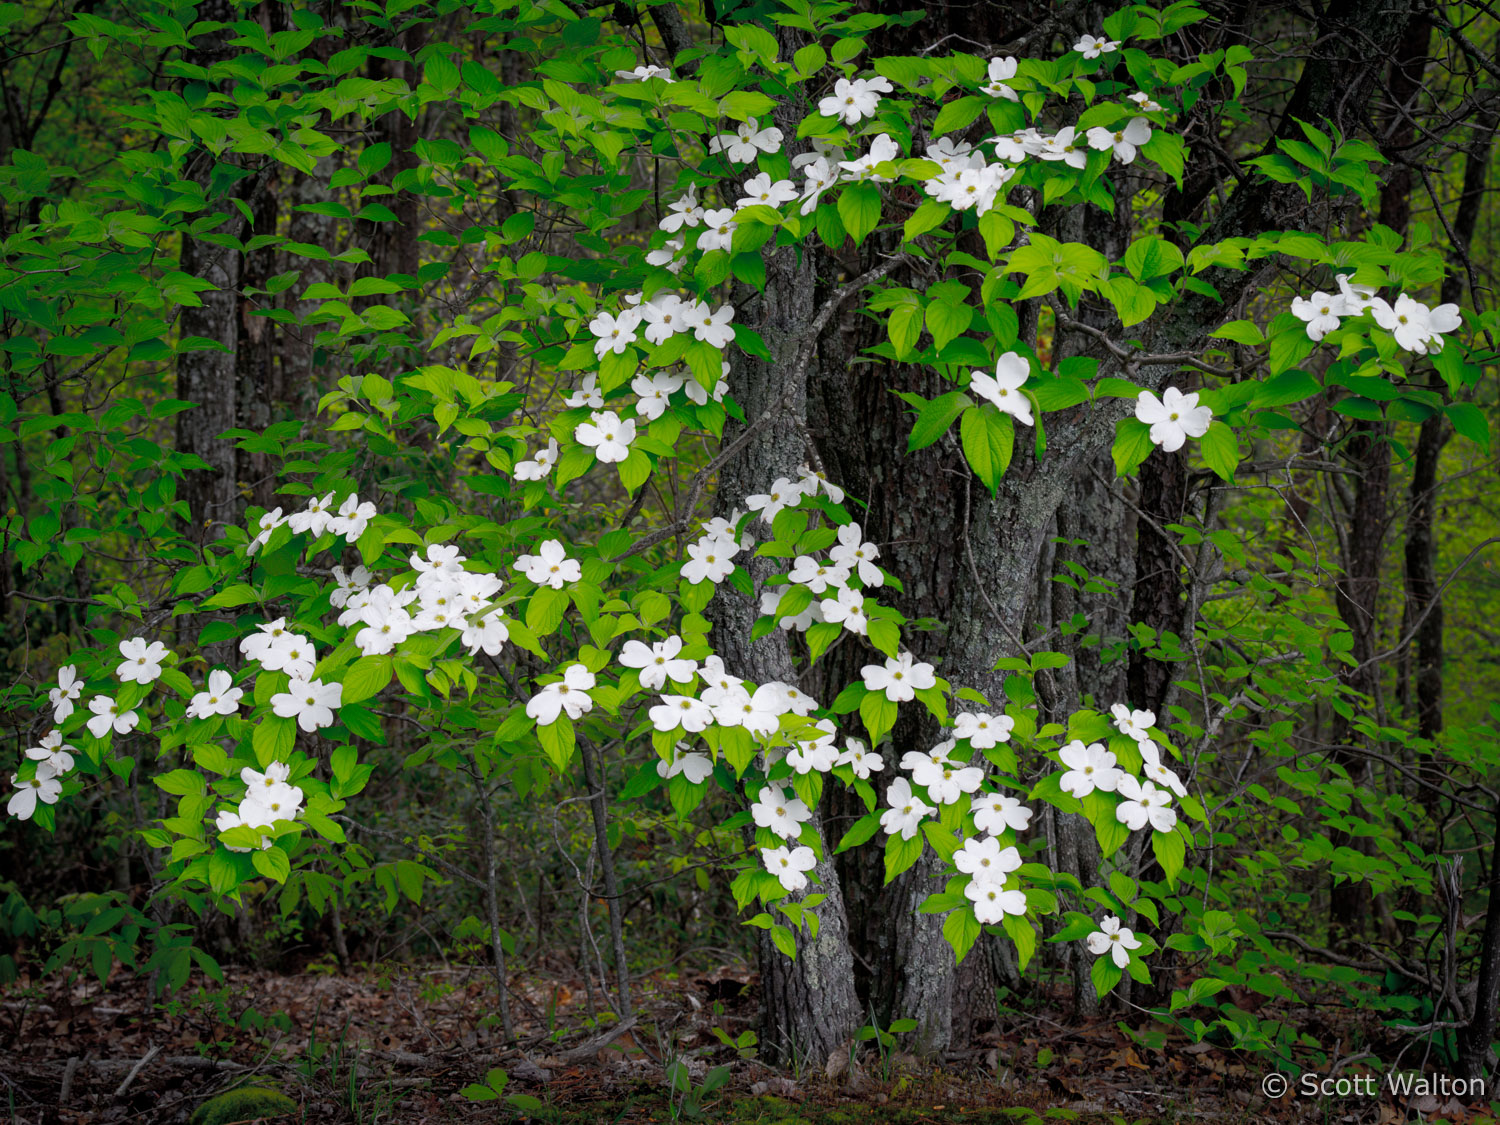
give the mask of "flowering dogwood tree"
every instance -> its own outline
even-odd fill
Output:
[[[1343,410],[1463,411],[1408,380],[1421,361],[1454,393],[1477,378],[1462,310],[1418,299],[1446,270],[1438,252],[1378,230],[1345,241],[1284,223],[1288,183],[1322,199],[1369,202],[1381,154],[1327,123],[1331,102],[1288,125],[1209,226],[1167,228],[1154,201],[1190,177],[1195,153],[1182,124],[1210,82],[1240,89],[1254,52],[1237,46],[1182,65],[1174,38],[1206,15],[1187,2],[1122,8],[1070,40],[1042,33],[1001,54],[867,52],[868,36],[907,30],[901,18],[788,2],[771,30],[751,22],[723,26],[724,44],[646,58],[570,5],[507,5],[509,32],[560,37],[572,49],[507,85],[436,43],[420,52],[421,81],[354,79],[342,51],[293,75],[281,61],[340,31],[305,12],[292,41],[239,44],[245,55],[192,64],[195,100],[149,121],[169,142],[138,174],[156,188],[180,183],[195,153],[238,171],[211,181],[205,204],[235,218],[234,182],[252,165],[303,175],[334,164],[327,214],[383,223],[390,145],[338,141],[318,124],[452,105],[466,123],[411,147],[396,180],[459,214],[494,189],[505,213],[461,234],[494,298],[418,327],[399,298],[446,277],[447,263],[305,287],[303,323],[350,364],[319,404],[329,443],[303,447],[269,430],[228,435],[280,462],[279,507],[252,507],[170,568],[165,618],[111,591],[86,647],[28,701],[45,720],[17,766],[9,813],[47,828],[82,790],[137,769],[176,801],[170,815],[139,826],[172,892],[198,909],[273,882],[288,901],[331,894],[325,861],[346,844],[391,708],[454,734],[407,760],[484,779],[518,755],[588,779],[609,875],[599,748],[623,745],[631,773],[621,800],[665,799],[685,819],[707,802],[746,848],[723,878],[780,963],[766,962],[775,1050],[827,1054],[858,1025],[849,914],[867,851],[901,904],[905,964],[889,963],[889,1001],[931,1051],[945,1044],[956,978],[982,939],[1025,967],[1043,939],[1074,946],[1079,985],[1102,997],[1127,977],[1146,987],[1160,950],[1202,951],[1214,825],[1197,761],[1239,699],[1059,692],[1054,674],[1069,664],[1034,611],[1037,566],[1095,452],[1123,479],[1166,457],[1234,483],[1249,448],[1275,434],[1289,405],[1344,386]],[[396,469],[417,435],[469,469],[462,493],[426,496]],[[1282,262],[1307,278],[1268,315],[1240,307]],[[232,111],[235,82],[276,104],[277,136]],[[78,31],[103,49],[140,33],[90,16]],[[629,1004],[616,898],[609,898],[622,1006]],[[890,417],[901,420],[901,445],[881,447],[872,438]],[[504,967],[492,877],[489,919]]]

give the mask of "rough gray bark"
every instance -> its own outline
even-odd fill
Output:
[[[752,324],[767,342],[772,361],[743,360],[730,375],[732,394],[752,422],[780,402],[780,422],[757,427],[737,455],[720,470],[716,507],[726,517],[748,495],[763,492],[778,476],[795,479],[806,454],[802,423],[806,413],[805,375],[788,387],[787,379],[797,371],[793,358],[817,312],[811,271],[800,267],[794,248],[786,248],[769,258],[767,288],[754,311]],[[817,936],[799,933],[797,958],[793,962],[774,947],[767,931],[759,931],[758,959],[761,976],[761,1042],[764,1055],[774,1061],[824,1065],[832,1053],[845,1047],[862,1020],[854,988],[854,967],[838,872],[829,853],[834,842],[824,837],[824,861],[815,868],[817,891],[827,896],[817,911],[820,921]],[[800,680],[785,633],[778,630],[752,643],[750,637],[760,607],[726,584],[720,586],[709,609],[716,645],[729,671],[757,683]],[[774,571],[772,560],[751,558],[746,564],[757,586]],[[734,424],[725,431],[726,444],[745,432]],[[816,810],[812,824],[821,833],[822,817]]]

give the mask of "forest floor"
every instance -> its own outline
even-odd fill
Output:
[[[675,1121],[769,1125],[1070,1122],[1093,1125],[1196,1121],[1385,1123],[1403,1121],[1495,1122],[1497,1107],[1426,1103],[1401,1108],[1388,1095],[1267,1099],[1256,1059],[1230,1050],[1168,1039],[1146,1047],[1113,1019],[1070,1027],[1059,1012],[1006,1013],[975,1049],[932,1066],[864,1042],[853,1059],[838,1057],[814,1073],[776,1071],[720,1039],[737,1039],[752,1026],[751,973],[722,970],[706,976],[662,975],[639,983],[638,1022],[620,1034],[612,1016],[595,1024],[589,1010],[600,1001],[572,978],[531,975],[513,999],[524,1050],[501,1051],[489,976],[472,968],[396,966],[348,973],[228,970],[224,986],[189,987],[153,1010],[144,983],[121,973],[103,990],[94,982],[10,988],[0,998],[0,1097],[7,1098],[8,1125],[101,1125],[111,1123],[221,1125],[248,1121],[411,1125],[501,1122],[612,1125]],[[674,1058],[683,1061],[691,1089],[670,1097],[665,1073]],[[489,1075],[501,1089],[484,1102],[472,1100]],[[726,1082],[709,1094],[695,1092],[718,1077]],[[283,1096],[236,1093],[251,1087]]]

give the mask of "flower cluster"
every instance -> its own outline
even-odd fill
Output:
[[[292,821],[300,817],[304,795],[301,788],[289,783],[290,768],[286,763],[272,762],[262,772],[246,767],[239,774],[247,790],[235,811],[223,810],[217,814],[216,827],[222,833],[238,828],[272,829],[278,821]],[[269,849],[273,841],[263,836],[259,845],[262,850]],[[230,851],[249,852],[251,848],[226,844]]]
[[[1343,319],[1369,314],[1378,326],[1392,334],[1400,347],[1419,355],[1440,352],[1443,346],[1443,335],[1462,326],[1457,304],[1448,303],[1431,308],[1402,292],[1393,304],[1376,295],[1373,288],[1352,283],[1348,274],[1336,276],[1338,292],[1334,294],[1315,291],[1310,298],[1296,297],[1291,304],[1291,312],[1305,323],[1309,339],[1320,341],[1329,333],[1339,328]]]

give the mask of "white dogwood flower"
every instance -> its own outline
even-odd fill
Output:
[[[1080,799],[1095,790],[1114,792],[1127,775],[1117,768],[1115,756],[1100,743],[1085,744],[1076,738],[1059,750],[1059,757],[1069,769],[1060,779],[1060,789]]]
[[[953,862],[958,871],[971,875],[975,883],[997,883],[1003,885],[1010,873],[1019,869],[1022,863],[1021,855],[1014,846],[1001,847],[1000,841],[993,835],[982,838],[974,837],[967,839],[959,850],[954,853]]]
[[[806,873],[816,868],[816,855],[808,846],[799,846],[794,848],[782,847],[761,850],[762,857],[768,871],[776,876],[784,889],[791,891],[803,890],[810,883]]]
[[[562,680],[545,686],[527,702],[526,714],[541,725],[547,725],[556,722],[561,712],[574,721],[593,708],[593,699],[587,694],[595,685],[595,677],[582,663],[575,663],[565,668]]]
[[[696,661],[678,656],[684,646],[680,636],[672,635],[648,645],[638,640],[626,640],[617,661],[623,666],[638,670],[638,678],[642,687],[649,690],[662,691],[668,679],[683,684],[691,681],[697,670]]]
[[[1029,377],[1030,371],[1027,361],[1016,352],[1010,351],[1000,356],[993,376],[976,370],[971,373],[970,389],[1024,425],[1034,425],[1030,401],[1021,390]]]
[[[116,670],[116,676],[121,682],[154,683],[162,674],[162,662],[169,653],[165,644],[159,641],[148,644],[144,638],[136,637],[119,642],[118,649],[124,659]]]
[[[911,839],[918,831],[922,820],[937,810],[915,796],[907,779],[899,776],[891,784],[886,793],[886,799],[890,807],[883,812],[880,819],[882,827],[888,835],[900,834],[905,839]]]
[[[53,721],[60,724],[75,711],[75,703],[83,688],[83,682],[78,679],[75,665],[67,665],[58,669],[58,686],[49,690],[48,697],[53,707]]]
[[[1157,788],[1153,781],[1137,782],[1134,777],[1122,774],[1116,791],[1125,799],[1116,808],[1117,819],[1133,831],[1138,831],[1149,823],[1154,830],[1162,832],[1172,831],[1177,825],[1177,814],[1170,807],[1172,797],[1168,791]]]
[[[578,560],[567,558],[565,545],[559,540],[551,539],[539,544],[537,555],[522,555],[513,563],[513,568],[522,571],[528,579],[540,586],[548,586],[554,589],[561,589],[568,583],[581,580],[581,565]]]
[[[1033,814],[1031,809],[1024,807],[1018,799],[999,793],[988,793],[976,798],[972,806],[976,825],[979,830],[997,836],[1008,829],[1025,831]]]
[[[754,821],[760,827],[767,828],[783,839],[796,839],[800,834],[802,823],[810,820],[811,812],[805,803],[794,796],[789,796],[784,788],[778,785],[769,785],[762,788],[750,810]]]
[[[206,719],[216,716],[226,716],[236,713],[244,690],[233,686],[232,674],[222,669],[215,669],[209,673],[205,690],[194,695],[185,710],[189,718]]]
[[[342,683],[325,683],[321,680],[293,676],[285,692],[271,696],[272,711],[279,717],[296,719],[300,730],[306,733],[312,733],[334,724],[336,711],[341,705],[343,687]]]
[[[555,465],[559,454],[559,446],[556,440],[549,438],[547,445],[537,450],[533,458],[515,463],[514,471],[516,479],[526,481],[543,479],[548,476]]]
[[[1143,390],[1139,394],[1135,411],[1136,418],[1150,427],[1150,440],[1168,453],[1179,450],[1188,437],[1201,438],[1208,430],[1213,417],[1211,407],[1198,405],[1198,396],[1196,392],[1184,394],[1175,388],[1167,387],[1159,401],[1150,391]]]
[[[574,431],[575,440],[581,444],[593,448],[596,458],[603,463],[621,462],[629,456],[630,446],[636,436],[636,423],[634,419],[621,420],[613,411],[593,412],[588,422],[578,424]]]
[[[887,658],[883,666],[867,665],[862,668],[861,673],[865,687],[870,691],[883,691],[891,702],[905,702],[913,699],[916,691],[935,687],[935,671],[931,664],[916,661],[910,653],[902,652],[895,658]]]
[[[1130,950],[1140,948],[1142,944],[1129,928],[1123,928],[1118,917],[1111,915],[1106,917],[1100,922],[1101,929],[1089,935],[1086,940],[1090,952],[1098,956],[1108,953],[1119,968],[1125,968],[1130,960]]]

